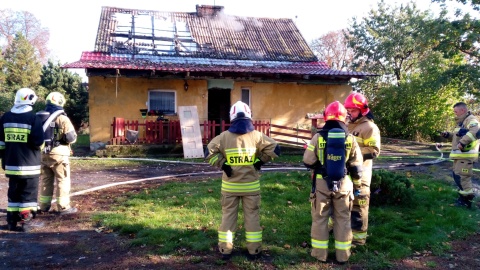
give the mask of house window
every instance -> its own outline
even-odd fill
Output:
[[[250,89],[246,88],[242,88],[241,91],[241,101],[245,103],[250,106]]]
[[[148,104],[148,111],[153,110],[160,114],[171,115],[176,113],[176,91],[160,90],[153,90],[149,91]]]

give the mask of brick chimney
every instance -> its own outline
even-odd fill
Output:
[[[200,17],[213,17],[215,16],[219,13],[223,11],[224,7],[222,6],[203,5],[196,5],[197,16]]]

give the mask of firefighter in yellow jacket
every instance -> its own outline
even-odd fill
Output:
[[[371,182],[373,161],[380,153],[380,147],[381,139],[379,129],[372,119],[374,118],[369,108],[367,99],[361,93],[351,93],[346,99],[344,105],[347,110],[348,116],[347,126],[350,133],[355,136],[357,142],[361,150],[363,158],[363,167],[361,188],[354,191],[355,198],[353,204],[351,220],[353,238],[352,245],[365,245],[367,236],[370,194],[370,186]]]
[[[70,120],[64,112],[63,107],[66,102],[65,98],[60,92],[52,92],[46,97],[46,109],[38,114],[46,113],[47,117],[44,123],[45,139],[45,150],[42,156],[42,170],[40,190],[39,208],[40,212],[47,212],[50,210],[53,197],[54,187],[56,183],[57,212],[60,214],[69,214],[77,212],[77,208],[71,207],[70,200],[70,192],[71,186],[69,157],[71,153],[70,145],[76,141],[77,135],[73,126]]]
[[[468,208],[472,208],[472,202],[474,197],[474,193],[472,184],[473,168],[473,163],[478,161],[479,146],[476,135],[479,130],[479,121],[468,109],[466,104],[462,102],[458,102],[453,106],[456,126],[453,132],[449,132],[445,131],[441,133],[442,136],[452,140],[452,149],[449,158],[454,160],[453,167],[453,178],[459,190],[459,197],[456,203],[457,206],[464,206]]]
[[[303,160],[306,167],[314,170],[312,182],[312,191],[310,195],[312,222],[311,232],[312,256],[323,262],[327,261],[329,235],[328,222],[331,211],[336,219],[333,228],[335,242],[336,260],[341,263],[348,261],[351,254],[352,231],[350,222],[354,188],[358,190],[361,186],[362,163],[363,161],[361,151],[353,135],[349,134],[345,124],[347,112],[341,102],[335,101],[327,106],[324,112],[325,125],[318,133],[314,135],[304,153]]]
[[[255,259],[261,256],[262,231],[259,214],[260,202],[260,184],[258,172],[263,164],[278,156],[279,148],[274,140],[260,132],[255,130],[251,118],[250,106],[238,100],[230,109],[230,117],[231,125],[228,130],[215,137],[207,146],[208,150],[207,159],[211,165],[219,167],[223,170],[221,190],[222,219],[218,234],[218,246],[224,260],[229,260],[233,249],[233,241],[237,227],[238,208],[241,202],[243,210],[246,234],[246,239],[249,259]]]

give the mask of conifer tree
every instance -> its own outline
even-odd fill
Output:
[[[6,48],[4,57],[5,65],[4,72],[5,70],[5,82],[4,86],[7,91],[14,92],[20,88],[27,87],[34,89],[39,85],[42,67],[35,54],[34,48],[22,34],[18,33],[10,45]]]

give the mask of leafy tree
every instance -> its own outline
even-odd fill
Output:
[[[41,62],[46,62],[49,52],[48,48],[49,34],[50,36],[48,29],[42,27],[40,22],[32,13],[25,11],[13,11],[9,9],[4,10],[0,10],[0,44],[6,44],[6,47],[10,47],[16,35],[20,32],[24,36],[35,49],[35,53]]]
[[[428,141],[436,137],[439,131],[453,129],[452,116],[452,105],[462,99],[457,88],[460,83],[447,78],[438,79],[446,75],[445,71],[449,69],[451,64],[452,59],[443,59],[440,53],[433,53],[428,59],[419,65],[420,72],[408,75],[407,79],[403,81],[398,85],[392,85],[379,90],[376,99],[376,103],[372,105],[372,109],[377,117],[376,121],[380,129],[382,134],[391,137],[410,139],[420,141]]]
[[[442,15],[433,22],[430,30],[427,34],[434,37],[438,37],[438,44],[435,49],[443,53],[447,57],[451,57],[457,54],[463,54],[468,63],[460,67],[455,67],[449,72],[452,74],[458,74],[463,76],[464,85],[462,90],[478,99],[480,96],[479,66],[480,62],[480,48],[478,45],[480,41],[480,22],[478,19],[480,8],[480,1],[458,0],[432,0],[432,2],[441,3],[442,9]],[[446,19],[448,14],[453,10],[453,16],[448,16],[452,19]]]
[[[49,60],[47,64],[43,66],[40,85],[45,89],[43,98],[41,102],[44,106],[44,100],[48,94],[48,93],[56,91],[64,94],[67,100],[64,110],[67,114],[76,128],[77,130],[79,128],[82,122],[88,122],[88,91],[86,85],[82,83],[81,77],[77,74],[72,73],[66,69],[62,69],[60,63],[55,64]]]
[[[327,33],[312,41],[310,45],[314,53],[318,56],[321,61],[325,61],[332,69],[341,70],[350,67],[353,61],[353,50],[348,47],[348,41],[345,30],[338,30],[336,31],[331,31]]]
[[[357,86],[363,90],[369,99],[373,111],[377,117],[376,121],[384,136],[420,140],[429,140],[436,136],[439,130],[445,130],[451,123],[447,120],[451,119],[451,106],[458,101],[465,100],[468,88],[475,87],[475,83],[472,79],[478,72],[469,62],[462,50],[452,50],[448,53],[440,49],[443,38],[436,27],[439,20],[446,21],[446,13],[441,13],[438,18],[434,18],[429,12],[418,10],[413,2],[399,7],[389,7],[382,0],[379,4],[378,9],[370,11],[368,16],[359,21],[354,19],[349,32],[351,36],[349,45],[355,50],[355,56],[354,67],[378,74],[377,78],[361,82]]]
[[[4,64],[5,79],[4,88],[10,92],[14,92],[20,88],[27,87],[35,89],[40,80],[41,70],[41,64],[35,55],[33,46],[28,41],[21,33],[18,33],[13,40],[10,46],[6,48],[4,56],[5,66]]]
[[[432,45],[425,42],[423,34],[426,30],[426,21],[431,19],[431,14],[427,11],[419,11],[414,3],[392,7],[388,6],[383,0],[378,5],[378,9],[369,11],[368,16],[359,21],[355,17],[349,30],[349,46],[354,49],[355,53],[354,68],[383,75],[378,82],[393,83],[398,84],[408,73],[415,72],[418,62],[423,60],[432,49]]]
[[[2,115],[6,110],[7,112],[10,106],[11,94],[9,91],[5,91],[3,86],[5,81],[5,61],[2,53],[0,51],[0,115]]]

